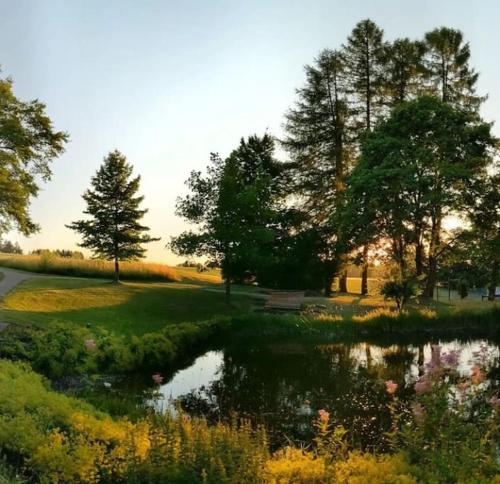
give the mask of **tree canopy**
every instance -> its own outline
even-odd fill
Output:
[[[66,133],[55,130],[52,122],[46,113],[46,106],[38,100],[28,101],[22,101],[16,97],[13,91],[13,82],[9,79],[0,79],[0,234],[14,228],[27,235],[37,231],[38,227],[31,217],[29,211],[31,198],[38,196],[40,180],[45,181],[50,180],[51,174],[50,162],[62,154],[68,138]]]

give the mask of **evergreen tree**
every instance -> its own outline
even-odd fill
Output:
[[[344,54],[348,71],[349,89],[353,97],[357,119],[358,139],[362,138],[363,134],[370,131],[374,122],[382,115],[384,102],[384,57],[385,45],[383,39],[383,31],[372,21],[367,19],[360,22],[355,26],[344,47]],[[365,244],[362,250],[362,270],[361,293],[365,296],[368,292],[368,266],[369,244]]]
[[[30,200],[39,193],[39,180],[48,181],[51,176],[50,162],[64,152],[64,146],[68,139],[68,135],[62,132],[55,131],[51,121],[45,112],[45,105],[36,100],[28,102],[21,101],[13,94],[11,79],[0,79],[0,234],[15,227],[24,234],[29,235],[38,229],[37,225],[32,221],[29,211]]]
[[[415,97],[423,93],[425,88],[423,84],[425,70],[423,61],[426,50],[425,43],[418,41],[412,41],[407,38],[402,38],[386,45],[384,52],[384,75],[383,88],[386,98],[386,103],[391,107]]]
[[[425,34],[427,53],[425,60],[427,74],[431,87],[438,96],[444,101],[476,112],[484,98],[477,95],[475,90],[478,77],[478,73],[469,65],[470,57],[470,48],[469,43],[464,43],[462,31],[446,27],[441,27]]]
[[[323,50],[312,66],[306,66],[306,84],[297,90],[298,100],[295,106],[286,115],[286,137],[283,144],[291,155],[295,164],[293,172],[295,190],[299,193],[304,203],[303,209],[310,213],[312,223],[321,225],[320,233],[325,237],[324,246],[332,246],[324,253],[325,277],[325,293],[330,294],[333,279],[339,267],[341,252],[341,235],[338,227],[332,226],[332,218],[341,205],[344,189],[344,183],[352,152],[352,141],[349,135],[350,110],[346,86],[346,69],[344,59],[341,53],[337,51]]]
[[[71,223],[68,227],[80,233],[83,239],[81,247],[91,249],[96,257],[114,261],[115,267],[115,282],[119,282],[119,261],[132,260],[144,257],[146,251],[141,245],[159,240],[146,234],[149,228],[140,224],[140,221],[147,212],[147,209],[139,209],[144,197],[136,195],[139,189],[140,176],[132,178],[133,167],[119,151],[115,150],[106,156],[103,163],[91,181],[92,189],[87,190],[83,196],[88,208],[83,212],[91,217],[87,220],[81,220]]]
[[[366,19],[358,23],[351,33],[343,50],[348,74],[349,90],[352,95],[358,120],[358,126],[361,134],[364,130],[369,131],[382,113],[383,104],[384,60],[385,45],[383,39],[383,31],[373,21]]]

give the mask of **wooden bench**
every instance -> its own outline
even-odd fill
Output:
[[[496,287],[495,290],[493,297],[493,299],[500,298],[500,287]],[[489,298],[489,294],[483,294],[482,296],[482,300],[487,299]]]
[[[305,294],[304,291],[271,291],[269,296],[265,303],[264,310],[283,311],[299,311],[303,308]]]

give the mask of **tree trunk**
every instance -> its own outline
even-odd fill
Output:
[[[229,304],[230,302],[231,288],[231,282],[229,277],[226,277],[225,280],[225,296],[226,304]]]
[[[368,253],[369,247],[367,243],[363,248],[362,272],[361,277],[361,295],[368,295]]]
[[[426,285],[424,295],[429,298],[433,298],[434,290],[437,280],[438,258],[438,254],[441,238],[441,225],[442,221],[441,210],[438,209],[432,223],[431,236],[429,249],[428,266],[428,271]]]
[[[119,283],[120,282],[119,267],[119,262],[118,258],[115,258],[114,263],[114,281],[115,283]]]
[[[347,293],[348,292],[347,287],[347,270],[343,270],[339,277],[339,289],[338,287],[339,292]]]
[[[423,262],[424,248],[422,242],[419,240],[416,245],[415,250],[415,265],[416,275],[417,277],[422,275],[424,271],[424,266],[423,268],[424,260]]]
[[[498,264],[494,263],[492,266],[492,269],[490,275],[490,282],[488,286],[488,300],[493,301],[495,300],[495,293],[497,285],[499,278],[500,268]]]
[[[329,272],[325,275],[324,288],[324,295],[329,298],[332,294],[332,286],[335,275],[335,272],[331,271],[327,271]]]

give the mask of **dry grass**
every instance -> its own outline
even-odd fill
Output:
[[[86,260],[66,258],[62,258],[51,255],[22,255],[0,254],[0,266],[32,272],[52,274],[67,276],[111,279],[113,277],[114,267],[112,262],[100,260]],[[123,262],[120,264],[121,270],[121,276],[125,279],[135,280],[176,281],[180,278],[174,269],[168,265],[141,262]]]

